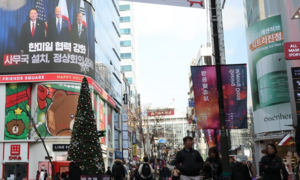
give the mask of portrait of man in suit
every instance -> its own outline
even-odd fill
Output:
[[[75,43],[83,45],[87,46],[86,47],[86,49],[88,49],[87,44],[88,44],[87,39],[87,29],[85,25],[83,23],[83,14],[79,12],[78,14],[77,12],[77,21],[72,24],[72,42]]]
[[[20,36],[20,52],[21,54],[28,53],[29,51],[29,43],[33,42],[44,42],[45,40],[45,31],[44,22],[38,20],[38,14],[37,9],[33,8],[29,11],[29,16],[30,20],[26,22],[22,25]]]
[[[69,22],[66,19],[62,18],[62,13],[63,15],[62,8],[60,7],[56,7],[55,9],[55,13],[56,17],[50,20],[48,24],[47,35],[48,41],[57,42],[70,42],[70,41]]]

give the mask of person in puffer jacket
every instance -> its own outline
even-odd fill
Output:
[[[219,153],[216,147],[211,147],[209,150],[209,156],[202,170],[204,178],[204,180],[209,179],[217,180],[221,180],[222,178],[222,166],[220,158]]]
[[[193,138],[189,136],[188,136],[184,138],[183,137],[184,147],[185,145],[184,149],[183,149],[177,153],[175,163],[176,167],[180,170],[181,174],[180,180],[199,180],[201,179],[200,175],[200,171],[203,167],[203,159],[198,151],[197,151],[192,148],[194,143],[193,140]]]
[[[276,146],[273,144],[268,144],[266,148],[266,153],[267,155],[262,157],[261,160],[260,167],[262,172],[264,172],[264,180],[281,180],[281,176],[280,171],[282,167],[282,160],[280,157],[276,156],[277,152]]]

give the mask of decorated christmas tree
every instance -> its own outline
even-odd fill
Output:
[[[99,140],[99,133],[98,133],[95,119],[93,110],[92,109],[92,103],[90,95],[88,82],[86,77],[83,77],[79,98],[78,101],[76,116],[73,128],[72,135],[70,142],[70,145],[68,153],[68,160],[76,162],[80,167],[82,171],[82,175],[99,175],[104,174],[105,168],[102,155],[101,146]]]

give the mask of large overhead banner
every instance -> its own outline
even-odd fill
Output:
[[[167,5],[174,6],[187,7],[200,8],[204,9],[205,7],[205,0],[129,0],[129,1],[133,2],[148,3],[154,4]]]
[[[192,66],[191,69],[193,84],[195,100],[195,106],[197,121],[197,129],[220,129],[219,112],[219,105],[217,87],[217,83],[216,70],[215,66]]]
[[[91,6],[82,0],[74,0],[70,1],[64,0],[27,0],[24,5],[14,9],[0,8],[0,57],[2,60],[0,63],[0,74],[47,72],[68,72],[81,73],[85,70],[88,75],[94,78],[95,74],[95,60],[94,23]]]
[[[223,90],[224,109],[225,113],[226,123],[226,129],[238,129],[247,128],[247,69],[246,64],[241,64],[239,65],[224,65],[221,67]]]
[[[252,100],[254,115],[255,134],[264,132],[288,130],[292,129],[291,124],[292,126],[292,115],[290,101],[289,89],[286,66],[284,51],[284,44],[283,29],[280,15],[274,16],[258,22],[248,27],[246,32],[247,36],[249,68],[251,83]]]
[[[236,129],[247,128],[247,71],[245,63],[240,65],[224,65],[221,67],[223,94],[226,128],[229,129]],[[220,129],[219,106],[217,86],[216,67],[214,66],[192,66],[191,68],[194,92],[195,100],[195,106],[197,121],[197,129]]]

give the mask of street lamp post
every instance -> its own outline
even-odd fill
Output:
[[[230,172],[231,170],[229,164],[228,138],[226,130],[225,117],[223,98],[222,80],[221,69],[221,59],[219,43],[219,34],[218,29],[219,31],[217,13],[218,10],[216,4],[216,0],[210,0],[211,4],[211,16],[213,31],[213,36],[212,34],[214,45],[214,54],[216,62],[216,67],[217,85],[218,95],[219,107],[219,111],[220,125],[221,135],[220,139],[221,143],[221,149],[222,161],[223,173],[224,179],[230,179]]]

